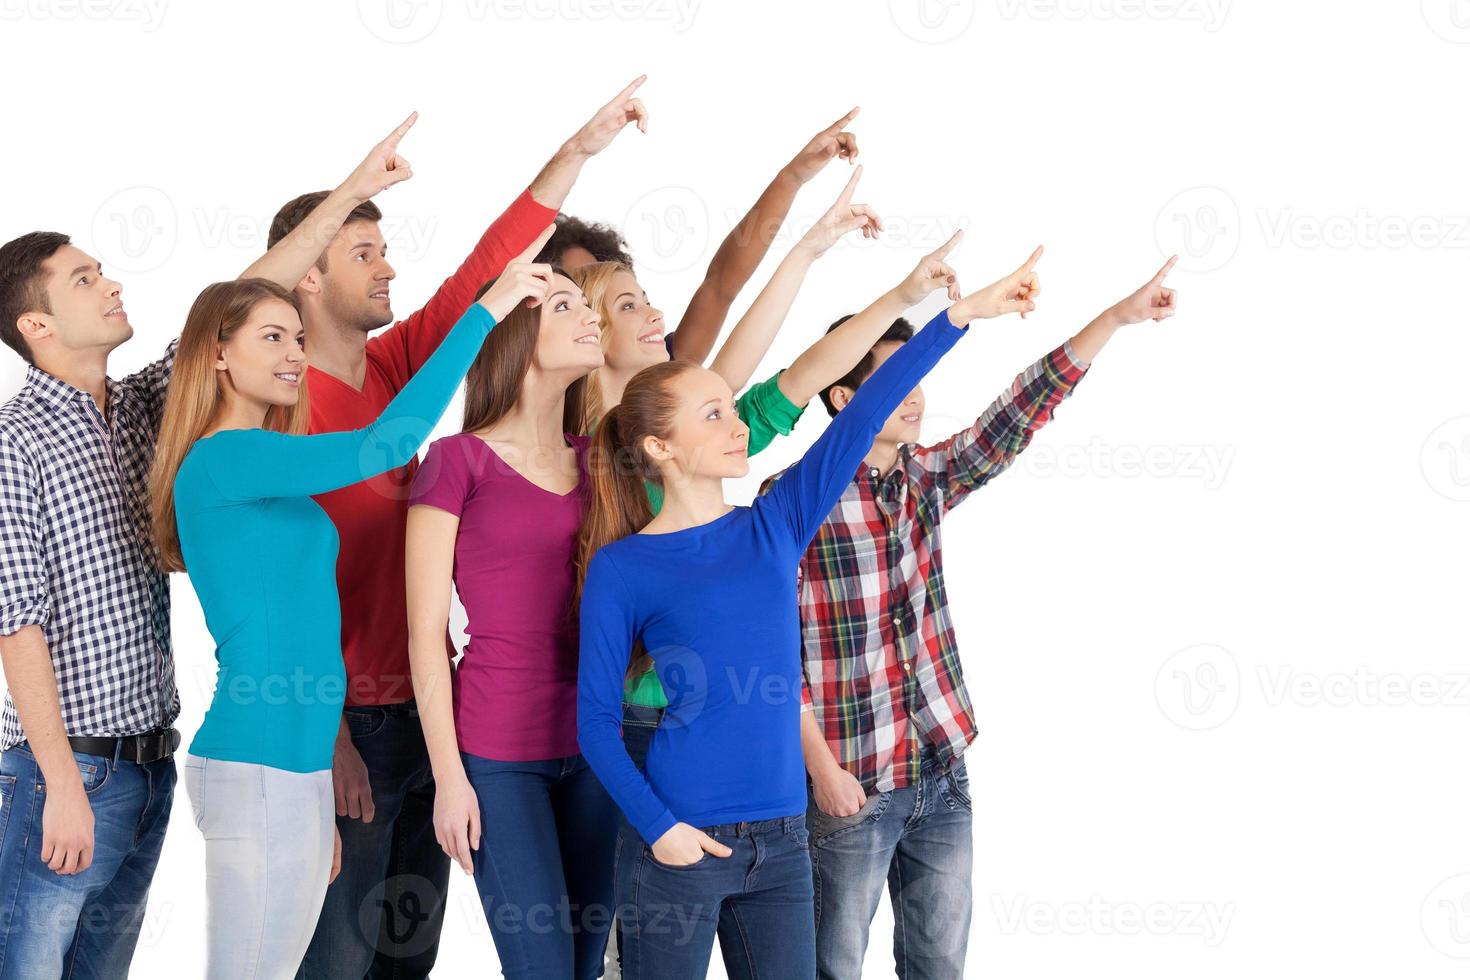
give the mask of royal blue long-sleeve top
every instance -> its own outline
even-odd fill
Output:
[[[291,435],[260,429],[223,430],[195,442],[181,465],[173,489],[183,559],[217,648],[218,672],[213,700],[189,749],[194,755],[308,773],[330,768],[346,690],[336,572],[338,537],[334,524],[311,496],[347,486],[408,463],[439,420],[496,319],[478,303],[470,308],[374,423],[358,430],[311,435]]]
[[[669,533],[629,535],[598,550],[589,565],[580,611],[578,730],[581,751],[634,828],[651,845],[678,821],[698,827],[800,814],[807,808],[800,733],[801,666],[796,577],[799,560],[894,408],[967,330],[952,325],[945,310],[893,354],[867,379],[810,449],[767,494],[708,523]],[[625,672],[638,639],[650,655],[670,702],[648,750],[645,775],[635,767],[620,737]]]

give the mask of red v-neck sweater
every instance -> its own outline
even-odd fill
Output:
[[[348,682],[347,705],[378,705],[402,702],[413,696],[409,659],[405,583],[405,530],[408,501],[417,459],[367,480],[314,498],[330,517],[339,535],[337,577],[342,619],[342,650]],[[323,371],[308,367],[311,433],[351,430],[371,424],[435,349],[472,302],[478,287],[499,274],[510,259],[526,249],[557,213],[535,201],[527,189],[486,231],[469,256],[421,309],[366,341],[367,370],[361,391]]]

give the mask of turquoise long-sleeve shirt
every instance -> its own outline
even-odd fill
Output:
[[[181,464],[173,490],[182,555],[217,648],[218,674],[213,700],[189,750],[204,758],[253,763],[301,773],[329,769],[346,693],[336,575],[338,536],[332,521],[311,497],[407,464],[440,418],[496,320],[478,303],[470,308],[374,423],[359,430],[311,435],[290,435],[259,429],[223,430],[197,441]]]

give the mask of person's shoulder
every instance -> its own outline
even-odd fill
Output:
[[[0,448],[6,451],[7,455],[19,455],[29,463],[38,450],[38,432],[27,393],[24,389],[0,405]]]

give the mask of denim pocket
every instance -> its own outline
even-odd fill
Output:
[[[344,713],[349,733],[354,740],[371,737],[377,734],[385,727],[388,717],[386,712],[370,708],[345,708]]]
[[[0,840],[3,840],[13,799],[17,778],[12,775],[0,775]]]
[[[972,812],[972,800],[969,793],[969,782],[964,760],[957,760],[953,767],[942,777],[941,794],[952,809],[962,809]]]
[[[887,809],[892,798],[892,791],[868,794],[863,805],[856,813],[841,817],[830,815],[819,809],[810,793],[806,822],[809,832],[809,841],[819,844],[850,832],[861,826],[878,820]]]
[[[651,847],[645,843],[643,847],[644,857],[648,862],[657,867],[669,871],[679,872],[702,866],[710,859],[710,854],[706,851],[702,852],[701,857],[691,864],[683,865],[670,865],[660,861],[655,857]]]
[[[103,789],[109,780],[112,770],[111,760],[98,756],[73,753],[85,793],[90,796]],[[36,771],[36,793],[44,793],[46,788],[44,777],[38,765]]]

